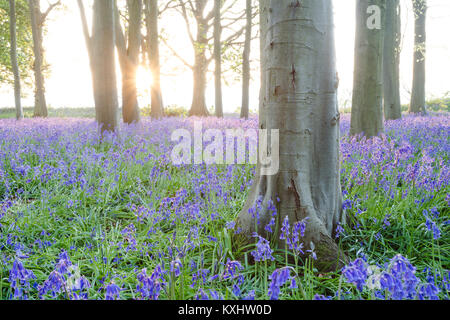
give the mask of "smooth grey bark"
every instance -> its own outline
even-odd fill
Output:
[[[29,4],[31,20],[32,34],[33,40],[34,64],[35,86],[35,96],[34,117],[48,117],[48,112],[46,102],[45,92],[45,88],[43,72],[43,23],[42,14],[40,8],[40,0],[29,0]]]
[[[383,70],[384,112],[385,120],[395,120],[401,118],[400,83],[400,73],[399,69],[400,61],[400,54],[401,26],[400,5],[399,0],[390,0],[386,2],[386,16],[384,42],[383,65]]]
[[[214,48],[215,72],[215,113],[216,117],[223,117],[223,108],[222,85],[222,52],[221,37],[222,33],[221,18],[221,14],[222,0],[214,0]]]
[[[262,82],[260,108],[260,129],[279,129],[279,141],[280,169],[278,173],[272,176],[261,175],[261,163],[258,164],[256,177],[246,203],[237,220],[237,224],[243,231],[237,238],[245,236],[248,242],[255,231],[262,235],[271,218],[271,213],[267,205],[271,201],[277,205],[278,235],[280,231],[280,226],[287,215],[291,225],[308,217],[305,235],[302,240],[307,250],[314,247],[317,255],[315,266],[321,270],[336,270],[343,265],[345,258],[332,238],[338,223],[344,221],[340,180],[339,149],[339,113],[337,109],[337,97],[332,0],[305,0],[301,3],[289,0],[260,0],[262,50]],[[259,212],[260,224],[249,211],[257,205],[258,199],[262,200]],[[284,242],[277,237],[278,245],[284,249]]]
[[[119,60],[122,76],[122,114],[124,123],[130,124],[140,122],[140,115],[137,94],[137,85],[136,81],[137,71],[139,64],[139,57],[141,45],[141,33],[142,11],[142,0],[127,0],[127,7],[129,15],[129,21],[126,35],[122,30],[120,23],[118,8],[115,6],[116,45],[118,50]]]
[[[413,0],[413,5],[415,20],[415,38],[414,51],[413,74],[413,80],[410,107],[410,113],[426,113],[425,90],[425,86],[426,76],[425,71],[426,55],[426,17],[427,5],[426,0]]]
[[[380,8],[381,26],[384,26],[386,0],[358,0],[356,7],[356,27],[354,76],[352,105],[350,134],[355,135],[363,133],[367,137],[376,136],[384,131],[383,108],[383,61],[384,33],[382,27],[370,29],[368,26],[368,20],[371,16],[368,12],[368,7],[374,5]]]
[[[152,75],[151,96],[151,118],[158,119],[164,116],[164,108],[160,82],[160,61],[159,42],[158,19],[159,14],[158,1],[156,0],[145,0],[146,8],[145,12],[146,18],[147,42],[149,64]]]
[[[10,36],[10,56],[13,74],[14,76],[14,95],[15,99],[16,119],[18,120],[23,119],[23,109],[21,103],[21,92],[20,75],[18,63],[17,58],[17,48],[16,25],[16,19],[15,0],[9,0]]]
[[[118,125],[118,104],[116,80],[115,65],[115,27],[114,0],[94,0],[92,41],[91,44],[92,49],[93,67],[93,84],[96,113],[97,122],[101,125],[102,132],[107,131],[115,131]]]
[[[252,0],[246,0],[246,21],[245,39],[243,55],[243,73],[242,96],[242,102],[240,118],[248,119],[249,115],[249,98],[250,76],[250,58],[251,44],[252,22]]]

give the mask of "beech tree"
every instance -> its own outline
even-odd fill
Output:
[[[367,137],[375,136],[384,131],[383,110],[383,46],[384,42],[383,31],[384,19],[386,4],[386,0],[358,0],[356,3],[356,22],[355,55],[352,106],[351,115],[351,122],[350,135],[356,135],[362,133]]]
[[[45,79],[43,73],[45,68],[44,59],[43,34],[45,22],[50,12],[57,6],[61,4],[60,0],[49,5],[45,12],[41,12],[40,0],[28,0],[29,4],[31,20],[31,24],[33,40],[34,62],[35,86],[35,96],[34,117],[47,117],[48,113],[45,95]]]
[[[383,80],[384,102],[384,115],[386,120],[395,120],[401,118],[400,84],[400,72],[399,68],[400,64],[400,59],[401,25],[400,4],[398,0],[390,0],[386,2],[386,10],[385,31],[384,42],[383,65]]]
[[[209,116],[205,98],[207,74],[209,65],[214,58],[214,53],[208,54],[210,48],[215,46],[210,44],[214,39],[214,32],[211,32],[216,14],[214,3],[207,0],[174,0],[177,4],[176,8],[180,13],[185,21],[188,35],[194,51],[194,63],[190,64],[175,50],[163,39],[164,42],[174,55],[180,59],[185,66],[192,70],[193,76],[193,95],[191,107],[189,113],[190,116]],[[243,33],[245,26],[236,30],[232,30],[232,26],[239,20],[243,18],[245,13],[235,15],[231,14],[221,26],[220,30],[227,30],[231,31],[229,36],[221,40],[221,44],[222,48],[239,37]],[[225,13],[231,12],[231,8],[236,4],[237,0],[222,0],[220,14],[224,22]],[[197,27],[195,34],[192,29],[193,24]],[[207,5],[213,3],[212,7]]]
[[[142,12],[143,7],[142,0],[126,0],[128,15],[128,25],[124,34],[120,22],[120,18],[119,11],[116,3],[115,8],[115,28],[116,44],[118,51],[119,60],[122,76],[122,113],[124,122],[129,124],[139,122],[140,116],[137,93],[137,86],[136,82],[137,70],[140,62],[141,38]]]
[[[115,5],[114,0],[94,0],[93,13],[92,36],[90,35],[87,23],[84,6],[82,0],[77,0],[80,11],[83,32],[85,39],[91,67],[96,115],[96,120],[101,127],[102,132],[107,131],[114,131],[118,125],[118,103],[116,79],[115,66]]]
[[[160,62],[159,39],[158,21],[159,13],[158,0],[145,0],[145,10],[146,32],[147,32],[146,39],[146,48],[150,69],[152,74],[151,95],[151,117],[157,119],[158,119],[164,116],[164,107],[160,83]]]
[[[291,226],[299,221],[306,221],[306,230],[302,240],[305,245],[304,251],[311,250],[318,256],[315,265],[322,270],[336,270],[343,265],[345,258],[333,239],[338,223],[344,222],[340,182],[339,155],[339,113],[337,109],[337,87],[332,0],[306,0],[302,1],[282,0],[260,0],[262,82],[260,108],[260,129],[267,129],[269,133],[274,129],[279,129],[279,171],[273,175],[265,175],[263,163],[258,162],[257,173],[246,203],[237,220],[237,225],[242,231],[239,236],[250,242],[253,232],[269,236],[264,229],[269,224],[272,217],[272,205],[277,208],[278,245],[284,249],[285,241],[279,239],[280,227],[287,216]],[[269,140],[275,138],[269,134]]]
[[[414,50],[413,73],[413,80],[410,107],[410,113],[426,113],[425,90],[425,84],[426,78],[425,71],[426,37],[426,17],[427,5],[426,0],[413,0],[413,6],[415,21],[415,33]]]
[[[246,0],[246,18],[245,41],[243,55],[243,60],[242,69],[243,74],[242,95],[241,118],[248,119],[249,115],[249,99],[250,77],[250,55],[251,47],[252,25],[252,0]]]
[[[222,0],[214,0],[214,49],[215,71],[215,113],[216,117],[223,117],[223,108],[222,85],[222,50],[221,39],[222,31],[221,18],[221,14]]]
[[[16,55],[20,80],[22,85],[31,86],[33,73],[33,47],[30,16],[29,9],[29,5],[27,0],[15,0],[14,3],[15,15],[14,15],[16,43]],[[0,84],[14,85],[15,80],[13,66],[11,59],[11,45],[0,45]],[[0,1],[0,43],[5,44],[12,44],[10,20],[11,21],[10,13],[11,14],[9,1]]]
[[[16,119],[19,120],[23,118],[23,111],[21,103],[21,94],[20,75],[18,62],[17,57],[17,48],[16,25],[16,19],[15,0],[9,0],[9,4],[10,30],[10,56],[12,69],[14,77],[14,93],[15,99]]]

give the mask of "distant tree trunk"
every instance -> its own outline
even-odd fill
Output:
[[[197,37],[195,43],[195,60],[193,68],[193,98],[191,108],[189,112],[189,116],[210,116],[206,106],[205,91],[206,93],[206,73],[208,65],[206,55],[206,47],[208,44],[206,31],[207,31],[206,21],[201,18],[197,18]]]
[[[249,97],[250,75],[250,56],[251,44],[252,22],[252,0],[246,0],[246,16],[247,20],[245,34],[245,41],[243,55],[243,76],[242,95],[241,118],[248,119],[249,115]]]
[[[189,112],[189,116],[196,116],[203,117],[210,116],[206,105],[205,93],[206,91],[206,73],[208,66],[208,62],[206,58],[206,46],[208,45],[207,34],[208,27],[206,20],[200,17],[197,17],[197,37],[194,46],[195,55],[194,66],[192,70],[194,85],[193,89],[191,110]],[[204,2],[202,5],[205,6]]]
[[[356,25],[355,58],[353,92],[350,135],[354,135],[364,133],[366,137],[376,136],[384,131],[383,110],[383,86],[383,45],[384,41],[383,32],[383,22],[385,10],[386,0],[358,0],[356,7]],[[370,22],[371,16],[380,20],[378,24]],[[369,7],[379,9],[371,12]]]
[[[384,114],[386,120],[395,120],[401,118],[400,83],[400,73],[399,69],[400,61],[401,18],[400,11],[400,5],[399,0],[390,0],[386,2],[386,16],[383,61],[384,86]]]
[[[84,5],[82,0],[77,0],[77,3],[79,8],[83,34],[85,41],[86,47],[88,54],[91,72],[92,77],[93,75],[93,67],[94,69],[93,62],[94,62],[93,55],[92,42],[92,38],[91,38],[88,26],[86,16]]]
[[[157,0],[146,0],[146,27],[147,31],[148,53],[150,69],[152,74],[151,97],[151,118],[158,119],[164,116],[164,108],[160,82],[160,64],[159,41],[158,21],[159,9]]]
[[[305,235],[301,240],[305,245],[305,249],[315,249],[317,256],[315,267],[323,271],[336,270],[343,266],[344,258],[333,238],[338,223],[343,221],[339,170],[339,115],[336,102],[336,79],[332,0],[303,0],[300,6],[291,0],[260,0],[261,25],[266,29],[260,34],[263,38],[263,80],[260,128],[267,129],[279,129],[279,139],[280,171],[273,175],[262,175],[262,164],[258,163],[257,176],[246,203],[238,218],[237,225],[242,229],[241,238],[243,234],[249,239],[254,231],[264,236],[264,229],[272,217],[272,211],[269,207],[269,202],[273,201],[277,208],[278,230],[275,230],[279,236],[281,224],[287,216],[291,225],[308,217]],[[255,207],[260,203],[259,217],[248,210]],[[278,245],[284,249],[285,240],[278,240]],[[268,25],[265,20],[268,15]]]
[[[17,49],[16,26],[16,19],[15,0],[9,0],[9,4],[10,30],[10,41],[11,43],[10,54],[12,69],[14,77],[14,93],[15,99],[16,119],[19,120],[23,118],[23,110],[21,104],[21,92],[20,75],[17,58]]]
[[[426,17],[427,5],[426,0],[413,0],[413,4],[415,19],[415,38],[414,51],[413,74],[413,81],[410,108],[410,113],[426,113],[425,90],[425,86],[426,76],[425,72],[426,56]]]
[[[221,6],[222,0],[214,0],[214,10],[215,14],[214,21],[214,49],[215,71],[215,113],[216,117],[223,117],[223,110],[222,87],[222,55],[221,36],[222,32],[221,19]]]
[[[141,32],[142,10],[142,0],[127,0],[127,5],[129,16],[128,30],[126,34],[123,33],[120,23],[118,10],[116,5],[116,15],[115,19],[116,35],[116,42],[118,49],[119,57],[119,61],[122,73],[122,109],[123,121],[128,124],[139,122],[140,118],[139,108],[137,94],[137,86],[136,81],[137,71],[139,64],[139,57],[141,45]]]
[[[29,0],[30,11],[33,42],[34,55],[35,59],[34,63],[35,85],[35,98],[34,117],[47,117],[48,115],[45,94],[45,88],[43,72],[43,21],[41,12],[40,7],[40,0]]]
[[[92,40],[91,44],[92,48],[93,68],[93,84],[96,113],[96,118],[98,122],[102,127],[102,131],[114,131],[118,125],[118,106],[116,80],[115,65],[115,33],[114,8],[115,10],[114,0],[94,0],[93,25]]]
[[[185,21],[188,35],[194,50],[194,66],[187,62],[169,45],[164,41],[168,47],[177,58],[181,60],[183,64],[192,70],[193,74],[193,98],[189,116],[208,116],[209,113],[207,109],[205,100],[206,82],[206,75],[209,64],[215,56],[217,57],[219,45],[217,41],[219,33],[214,31],[215,36],[208,38],[210,28],[221,19],[215,19],[217,14],[222,15],[230,10],[237,1],[233,0],[224,5],[227,0],[216,1],[202,0],[179,0],[174,1]],[[227,38],[223,40],[221,46],[225,43],[227,44],[234,41],[241,35],[244,27],[233,33]],[[209,51],[211,38],[215,40],[214,51],[207,59],[206,54]],[[229,20],[226,27],[228,27],[241,18],[239,17]],[[207,11],[208,3],[214,3],[210,10]],[[191,26],[196,25],[196,33],[192,31]],[[224,26],[216,26],[216,30],[223,29]],[[216,92],[218,98],[220,95],[220,88]],[[216,68],[216,73],[220,72],[220,68]],[[221,11],[217,12],[220,3]],[[215,82],[219,83],[218,75]],[[220,109],[221,103],[216,103]],[[196,21],[193,24],[192,18]],[[220,60],[217,58],[216,63]]]

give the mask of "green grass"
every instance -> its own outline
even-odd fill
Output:
[[[95,118],[95,108],[53,108],[49,107],[48,110],[48,117],[71,118]],[[15,118],[16,114],[14,108],[0,108],[0,118]],[[33,107],[24,107],[23,110],[25,118],[33,118]]]
[[[43,160],[33,151],[23,152],[20,156],[24,164],[39,168],[58,168],[60,159],[64,159],[73,170],[64,170],[54,178],[46,181],[31,173],[24,177],[14,172],[9,158],[1,159],[16,197],[2,220],[0,243],[3,261],[0,265],[0,300],[10,297],[13,291],[8,281],[9,270],[16,253],[15,243],[21,243],[33,252],[26,261],[26,267],[35,273],[37,284],[41,285],[55,267],[55,263],[61,250],[67,250],[72,262],[78,265],[81,273],[91,282],[90,299],[104,299],[104,284],[113,280],[124,289],[121,293],[121,299],[134,299],[138,273],[145,267],[150,273],[159,263],[170,269],[170,251],[183,246],[194,226],[200,229],[198,238],[192,237],[195,248],[180,258],[184,267],[179,278],[169,273],[167,286],[161,295],[161,299],[192,299],[202,289],[218,290],[225,299],[235,299],[231,286],[238,280],[200,281],[193,285],[190,264],[209,271],[208,277],[223,274],[227,260],[241,259],[244,281],[240,287],[244,296],[253,289],[258,299],[267,299],[268,277],[275,269],[287,265],[286,256],[293,254],[280,249],[274,251],[275,261],[251,264],[248,252],[250,248],[231,244],[232,231],[225,228],[225,222],[234,220],[245,202],[249,188],[241,192],[241,186],[253,177],[252,166],[236,166],[233,170],[233,179],[226,180],[227,167],[211,167],[205,173],[202,168],[188,170],[174,166],[160,159],[153,159],[141,164],[136,161],[144,159],[149,153],[156,154],[156,148],[143,137],[126,135],[121,143],[83,143],[77,147],[75,154],[67,149],[63,139],[52,142],[51,149],[55,154]],[[409,258],[423,280],[422,269],[428,268],[441,275],[450,269],[450,245],[447,202],[448,186],[428,194],[411,184],[396,185],[394,199],[387,198],[379,179],[373,179],[368,183],[358,184],[354,181],[343,186],[349,192],[344,198],[353,200],[353,206],[347,212],[351,221],[339,239],[339,245],[352,260],[363,252],[371,265],[387,263],[398,252]],[[290,265],[298,275],[299,289],[282,288],[281,299],[312,299],[316,293],[333,296],[338,290],[341,296],[350,299],[373,298],[368,291],[361,293],[351,284],[346,283],[339,272],[322,274],[315,268],[312,258]],[[204,200],[198,218],[185,222],[176,215],[176,207],[160,211],[167,215],[167,219],[153,220],[165,199],[175,197],[182,187],[188,193],[179,208],[182,214],[190,211],[186,204],[198,202],[198,196]],[[433,240],[431,233],[426,230],[423,211],[435,208],[441,213],[438,222],[443,236],[438,240]],[[195,190],[200,184],[207,191],[209,185],[220,185],[231,200],[225,205],[214,192],[199,195]],[[131,224],[136,226],[135,238],[137,250],[124,250],[131,243],[122,231]],[[85,187],[78,181],[70,186],[64,183],[66,173],[75,178],[83,172]],[[155,214],[140,221],[137,215],[138,207],[155,210]],[[355,159],[343,163],[344,176],[348,175],[361,155],[352,155]],[[91,164],[83,154],[94,150],[102,159]],[[74,144],[85,132],[68,132]],[[32,137],[22,144],[30,146],[43,144]],[[121,157],[126,151],[135,150],[136,159]],[[383,177],[381,165],[373,169],[374,177]],[[417,150],[411,163],[421,162],[421,150]],[[51,246],[41,247],[35,242],[39,240],[52,242]],[[154,167],[161,173],[153,179],[148,175]],[[31,300],[39,298],[33,289],[30,293]],[[207,180],[201,180],[210,170],[213,174]],[[448,155],[442,154],[442,161],[448,164]],[[448,298],[448,292],[440,292],[440,298]],[[0,184],[0,195],[5,194],[5,186]],[[394,179],[394,174],[385,176],[388,182]],[[9,149],[2,140],[0,148]],[[216,242],[209,240],[208,235],[217,238]],[[401,196],[405,190],[410,191],[406,197]],[[12,244],[8,244],[8,235],[12,236]],[[433,172],[437,172],[441,169],[436,165]],[[388,216],[389,226],[384,222]],[[63,293],[58,298],[67,298]]]

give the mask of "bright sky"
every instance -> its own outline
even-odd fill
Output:
[[[79,12],[75,1],[65,1],[67,10],[52,13],[48,26],[48,33],[45,38],[46,58],[51,66],[51,74],[46,83],[48,104],[52,107],[66,107],[93,106],[91,79],[90,70],[80,23]],[[427,43],[427,98],[438,97],[450,91],[449,79],[450,75],[450,51],[448,33],[450,29],[450,0],[428,0]],[[340,79],[340,90],[339,94],[341,106],[350,107],[353,75],[353,64],[355,13],[355,0],[334,0],[336,35],[337,63]],[[192,74],[190,70],[183,68],[179,61],[162,46],[162,86],[165,105],[175,104],[190,107],[192,95]],[[401,0],[402,12],[403,46],[401,59],[401,90],[403,103],[408,103],[412,77],[413,20],[411,0]],[[187,61],[192,61],[192,48],[188,42],[183,21],[176,12],[166,12],[160,26],[168,33],[170,42]],[[232,81],[228,86],[224,85],[224,107],[226,112],[233,112],[239,107],[241,98],[241,83]],[[251,87],[251,110],[257,110],[259,86],[258,57],[259,48],[256,40],[252,54],[254,72]],[[141,106],[147,105],[149,101],[148,92],[144,92],[151,78],[149,74],[143,70],[139,73],[138,86],[142,94]],[[13,106],[13,89],[3,87],[0,91],[0,107]],[[214,100],[214,88],[211,76],[207,94],[207,105],[212,107]],[[33,102],[33,96],[29,93],[23,104],[29,107]],[[89,6],[87,6],[88,19],[90,20]]]

